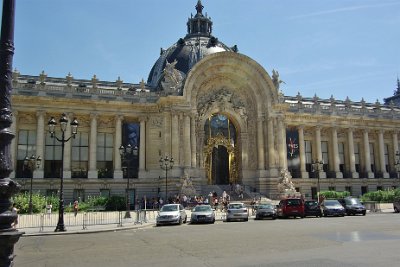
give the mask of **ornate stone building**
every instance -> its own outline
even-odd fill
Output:
[[[119,79],[114,82],[99,81],[96,76],[89,80],[74,79],[69,73],[65,78],[50,78],[43,72],[38,76],[21,75],[15,70],[13,78],[13,94],[14,130],[16,137],[13,142],[14,178],[28,191],[31,173],[24,167],[24,159],[32,155],[41,156],[42,162],[33,173],[33,190],[48,194],[58,193],[61,170],[63,171],[65,196],[68,201],[93,195],[123,195],[129,183],[131,197],[163,195],[165,182],[170,194],[178,192],[182,176],[188,176],[199,193],[210,185],[244,184],[247,189],[255,190],[270,197],[275,197],[281,170],[289,169],[297,190],[309,197],[315,197],[318,188],[350,191],[353,195],[398,186],[397,172],[395,167],[400,125],[400,109],[392,104],[356,102],[345,100],[310,98],[300,96],[284,96],[279,89],[279,73],[273,70],[271,75],[253,59],[239,53],[236,46],[228,47],[212,35],[212,20],[203,14],[201,1],[197,2],[196,14],[188,19],[186,36],[161,53],[150,73],[147,82],[128,84]],[[48,133],[47,122],[53,117],[57,120],[63,112],[71,122],[75,117],[79,123],[77,135],[66,143],[63,157],[61,153],[61,144]],[[119,148],[129,144],[135,148],[136,153],[126,161],[121,160]],[[174,159],[173,169],[165,171],[161,169],[159,160],[166,155]],[[314,161],[323,161],[323,169],[316,173],[311,166]],[[70,127],[68,123],[66,137],[70,137]]]

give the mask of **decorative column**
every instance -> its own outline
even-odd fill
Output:
[[[171,137],[171,115],[169,112],[165,111],[164,112],[164,155],[161,156],[170,155],[171,155],[172,150]],[[177,158],[174,158],[176,164],[177,162],[178,164]]]
[[[184,137],[183,135],[184,143],[184,166],[186,167],[190,167],[191,165],[191,147],[190,136],[191,138],[190,129],[190,116],[186,114],[184,116]]]
[[[273,118],[269,117],[271,118],[268,118],[268,128],[267,130],[268,134],[267,138],[268,146],[268,162],[270,174],[271,177],[273,174],[278,175],[278,173],[276,169],[276,162],[275,155],[276,157],[275,148],[274,142],[275,143],[274,129],[274,125]]]
[[[348,136],[348,144],[349,162],[349,169],[351,173],[351,177],[354,178],[359,178],[359,174],[356,172],[355,161],[355,155],[354,144],[354,140],[353,129],[351,128],[349,128],[347,138]]]
[[[333,163],[334,171],[336,175],[336,178],[343,178],[343,174],[340,171],[340,159],[339,155],[338,144],[337,130],[334,126],[331,131],[332,139],[332,145],[333,159]]]
[[[122,179],[123,177],[123,172],[121,168],[121,158],[120,154],[119,149],[122,144],[122,124],[123,116],[121,115],[116,115],[115,120],[115,132],[114,141],[115,139],[114,146],[114,178],[117,179]]]
[[[364,153],[364,160],[365,166],[364,166],[367,177],[365,178],[374,178],[374,173],[372,173],[371,169],[371,165],[370,150],[369,141],[368,130],[366,129],[364,129],[363,134]]]
[[[302,125],[298,127],[299,137],[299,147],[300,165],[301,177],[304,178],[309,178],[309,175],[307,171],[306,170],[306,158],[305,149],[304,130],[304,125],[303,127]]]
[[[146,128],[146,124],[147,118],[140,118],[140,135],[139,154],[139,172],[141,171],[145,171],[146,167],[146,149],[147,151],[146,144],[146,132],[147,134]]]
[[[89,115],[91,120],[90,125],[90,134],[89,155],[89,165],[88,178],[98,178],[97,163],[97,122],[98,114],[93,113]]]
[[[197,153],[196,149],[197,145],[196,138],[196,122],[195,115],[192,115],[191,118],[191,138],[191,153],[192,151],[191,157],[192,163],[191,161],[192,168],[196,168],[197,163],[197,159],[196,155]]]
[[[317,161],[320,162],[324,159],[322,157],[321,140],[321,129],[318,125],[316,128],[315,126],[315,141],[316,153]],[[326,178],[326,174],[322,168],[320,171],[319,169],[319,178]]]
[[[260,170],[264,170],[265,168],[264,148],[264,143],[263,124],[263,118],[261,117],[260,116],[257,120],[257,142],[258,160],[258,169]]]
[[[37,130],[36,143],[36,156],[40,156],[43,160],[44,159],[45,153],[45,148],[44,144],[45,136],[45,112],[43,111],[39,111],[36,113],[37,117],[37,127],[36,132]],[[43,163],[42,161],[41,163],[33,172],[33,178],[44,178],[44,174]]]
[[[285,125],[283,121],[283,118],[278,118],[278,142],[278,146],[279,152],[278,150],[279,158],[279,165],[280,169],[286,169],[287,171],[287,158],[286,139],[286,132]]]
[[[385,178],[389,178],[389,174],[386,169],[385,153],[384,148],[384,135],[383,130],[379,130],[378,133],[378,137],[379,153],[380,171],[382,173],[382,177]]]
[[[179,163],[179,150],[180,146],[179,129],[179,123],[178,114],[174,113],[172,115],[172,129],[171,127],[172,135],[172,148],[171,146],[172,153],[172,157],[175,161],[175,162]]]
[[[396,163],[396,154],[400,153],[399,148],[398,137],[398,133],[397,131],[393,131],[392,135],[393,151],[392,150],[393,163],[392,170],[396,171],[397,172],[395,165]]]
[[[17,218],[17,214],[9,211],[11,204],[10,198],[20,191],[20,185],[8,178],[12,170],[12,165],[10,149],[11,147],[11,142],[15,135],[11,130],[11,126],[13,121],[13,116],[11,108],[12,74],[12,63],[14,51],[14,26],[15,4],[15,0],[3,0],[1,32],[0,49],[0,141],[0,204],[0,220],[1,224],[0,231],[0,266],[13,266],[14,254],[14,245],[23,233],[11,227],[11,223]]]

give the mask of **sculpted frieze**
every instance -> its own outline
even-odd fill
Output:
[[[163,124],[163,118],[159,117],[152,117],[150,120],[150,127],[155,128],[161,128]]]
[[[103,118],[99,118],[98,122],[98,126],[101,128],[110,128],[114,127],[114,118],[110,117],[106,118],[108,117],[101,117]]]

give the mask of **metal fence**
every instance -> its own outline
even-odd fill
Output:
[[[157,211],[153,210],[138,210],[136,211],[130,211],[131,218],[125,218],[125,211],[118,211],[108,212],[104,211],[96,212],[80,212],[75,217],[74,213],[64,213],[64,224],[66,227],[77,226],[81,226],[83,230],[91,226],[100,225],[110,225],[114,224],[117,226],[121,226],[125,223],[139,223],[156,221]],[[58,213],[53,213],[49,214],[43,213],[38,214],[23,214],[19,215],[18,224],[17,228],[39,228],[39,231],[43,231],[44,228],[51,227],[55,228],[58,222]]]

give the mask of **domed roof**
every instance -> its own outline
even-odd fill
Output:
[[[152,68],[147,81],[148,86],[152,87],[154,91],[162,90],[162,85],[161,83],[164,77],[164,70],[167,64],[173,64],[173,66],[179,73],[183,79],[196,63],[206,56],[217,52],[230,51],[237,52],[237,47],[235,46],[230,48],[221,42],[216,37],[212,36],[212,23],[211,18],[203,15],[202,13],[203,7],[200,0],[198,0],[196,7],[197,14],[193,17],[193,15],[188,19],[187,26],[188,33],[184,38],[180,38],[177,42],[167,49],[161,49],[160,56]]]

